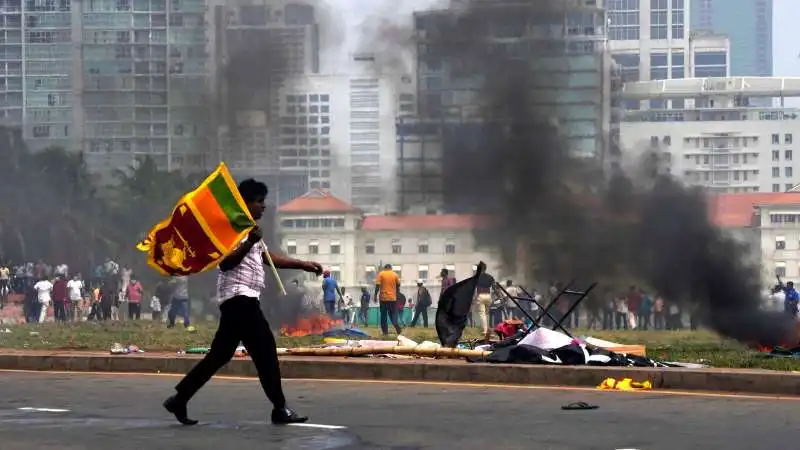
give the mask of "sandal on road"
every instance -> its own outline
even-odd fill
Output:
[[[576,402],[561,406],[561,410],[594,410],[600,408],[596,405],[589,404],[585,402]]]

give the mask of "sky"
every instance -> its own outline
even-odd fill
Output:
[[[800,76],[800,33],[797,19],[800,15],[800,0],[774,0],[773,35],[773,68],[775,76]]]

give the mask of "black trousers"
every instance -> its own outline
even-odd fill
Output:
[[[134,320],[139,320],[141,317],[141,304],[139,303],[129,303],[128,305],[129,315],[129,319]]]
[[[396,301],[380,301],[380,326],[384,335],[388,335],[388,321],[390,320],[395,329],[397,334],[401,334],[401,329],[398,323],[398,312],[396,304]]]
[[[414,314],[410,327],[415,327],[420,317],[422,318],[423,326],[427,328],[428,326],[428,308],[424,307],[416,306]]]
[[[221,368],[233,358],[239,342],[242,342],[256,367],[261,385],[266,395],[276,408],[284,408],[286,403],[282,388],[275,340],[268,323],[261,310],[258,299],[244,296],[235,296],[223,302],[220,306],[220,317],[219,326],[208,353],[183,379],[176,387],[179,399],[188,402],[203,385]]]

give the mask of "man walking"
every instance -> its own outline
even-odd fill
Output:
[[[388,336],[388,319],[392,323],[398,335],[401,335],[401,329],[398,323],[397,301],[400,284],[399,276],[392,270],[391,264],[386,264],[381,272],[377,275],[374,296],[379,300],[380,308],[380,323],[382,331],[384,337]]]
[[[188,417],[187,404],[197,391],[222,367],[232,359],[240,340],[255,364],[262,388],[273,406],[271,421],[275,424],[306,423],[307,418],[288,408],[283,394],[275,340],[259,303],[260,292],[265,286],[265,269],[267,249],[262,240],[262,232],[257,225],[240,245],[220,263],[217,284],[220,313],[219,326],[208,353],[186,376],[175,388],[177,393],[166,400],[163,405],[183,425],[193,425],[198,422]],[[266,185],[250,178],[241,182],[238,188],[254,220],[260,220],[265,210],[265,201],[268,190]],[[270,252],[269,255],[277,268],[300,270],[321,275],[322,267],[318,263],[295,260]]]

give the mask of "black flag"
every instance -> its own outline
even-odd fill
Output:
[[[435,325],[439,339],[444,347],[455,348],[462,335],[472,305],[478,278],[486,271],[486,264],[480,261],[474,276],[460,281],[446,289],[441,295],[438,302]]]

